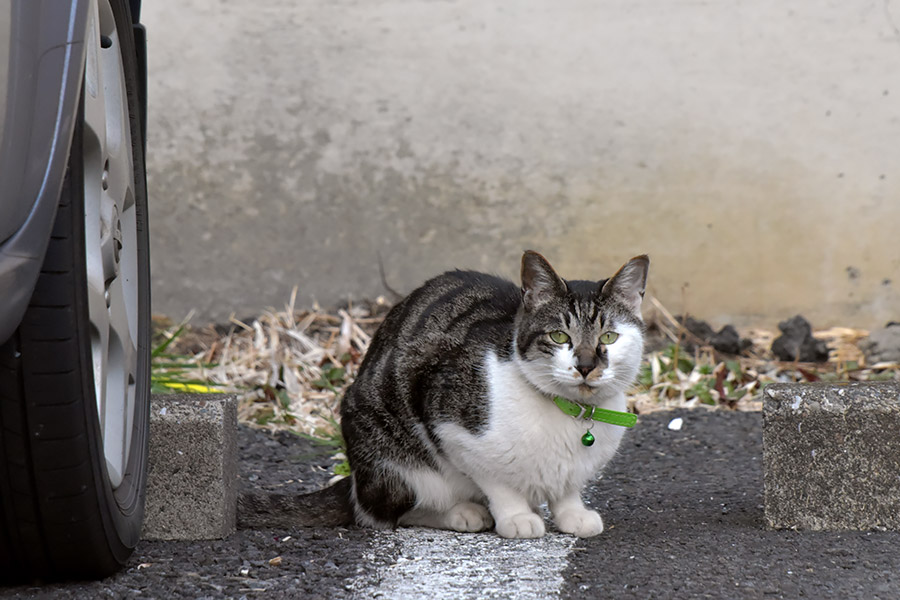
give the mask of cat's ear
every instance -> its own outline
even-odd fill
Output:
[[[644,295],[650,261],[648,255],[641,255],[631,259],[619,269],[617,273],[606,282],[600,293],[605,296],[616,296],[621,300],[634,312],[639,315],[642,300]]]
[[[526,310],[531,311],[555,297],[560,297],[565,295],[567,289],[564,281],[558,276],[549,263],[543,256],[536,252],[529,250],[523,253],[521,271],[523,301]]]

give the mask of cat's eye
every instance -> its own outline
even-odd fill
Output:
[[[549,336],[552,341],[558,344],[565,344],[570,340],[569,335],[562,331],[554,331],[549,333]]]
[[[603,333],[600,337],[600,343],[606,345],[614,343],[617,339],[619,334],[611,331],[608,331]]]

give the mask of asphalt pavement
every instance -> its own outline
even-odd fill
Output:
[[[20,586],[0,589],[0,598],[405,598],[642,598],[665,599],[724,598],[900,598],[900,532],[807,532],[766,530],[763,519],[761,414],[698,410],[647,414],[625,438],[619,454],[603,476],[586,489],[586,497],[603,515],[607,528],[602,535],[585,541],[552,531],[541,540],[504,540],[492,533],[464,534],[421,529],[382,531],[346,528],[240,531],[225,540],[196,542],[142,542],[124,571],[102,582]],[[305,440],[284,433],[277,436],[241,429],[241,482],[245,488],[300,492],[324,484],[331,459]],[[667,427],[673,418],[682,417],[684,426],[676,432]]]

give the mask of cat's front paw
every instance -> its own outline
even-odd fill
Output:
[[[572,509],[565,511],[560,514],[555,516],[555,522],[557,526],[562,532],[573,534],[579,537],[590,537],[595,536],[603,532],[604,526],[601,516],[595,511],[582,508],[580,509]]]
[[[497,522],[496,530],[499,535],[506,538],[537,538],[542,537],[545,533],[545,526],[542,518],[533,512],[517,514],[501,520]]]
[[[469,502],[464,502],[453,506],[447,515],[447,522],[450,529],[460,532],[477,532],[486,530],[493,526],[493,520],[487,508],[480,504]]]

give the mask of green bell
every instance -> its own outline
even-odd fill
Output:
[[[589,430],[582,436],[581,441],[584,446],[590,446],[594,444],[595,438]]]

